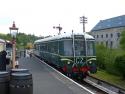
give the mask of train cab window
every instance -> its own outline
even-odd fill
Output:
[[[75,41],[75,55],[78,56],[85,55],[85,46],[83,41]]]
[[[89,56],[93,56],[94,54],[94,53],[95,47],[94,49],[95,45],[94,47],[94,41],[87,41],[87,55]]]

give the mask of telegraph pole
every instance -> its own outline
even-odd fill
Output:
[[[83,25],[83,32],[85,32],[85,23],[87,23],[87,18],[85,16],[81,16],[83,17],[80,17],[80,23],[84,24]]]
[[[84,24],[83,25],[84,40],[85,50],[85,61],[87,65],[87,43],[85,35],[85,23],[87,23],[87,18],[85,16],[81,16],[83,17],[80,17],[80,23]]]

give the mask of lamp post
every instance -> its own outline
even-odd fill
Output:
[[[14,70],[15,66],[15,62],[16,50],[16,36],[18,32],[18,28],[16,27],[15,22],[13,22],[12,27],[9,27],[10,33],[12,37],[12,43],[13,47],[12,54],[12,67]]]

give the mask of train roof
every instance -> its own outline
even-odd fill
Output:
[[[64,34],[52,36],[47,38],[36,40],[35,43],[48,41],[61,39],[64,38],[71,38],[72,37],[72,33],[64,33]],[[85,35],[85,38],[88,39],[94,39],[93,36],[90,35],[86,33],[74,33],[74,35]]]
[[[5,40],[1,39],[0,38],[0,43],[5,43]]]

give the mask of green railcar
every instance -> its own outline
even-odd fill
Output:
[[[94,38],[90,35],[86,33],[67,33],[69,34],[65,33],[64,34],[55,36],[42,39],[38,40],[37,39],[34,43],[34,54],[36,54],[37,55],[48,63],[53,65],[57,67],[58,68],[60,68],[63,72],[67,74],[68,73],[79,76],[79,74],[85,75],[88,74],[88,70],[89,71],[93,73],[97,72],[96,71],[95,60],[96,60],[95,51],[95,42]]]

